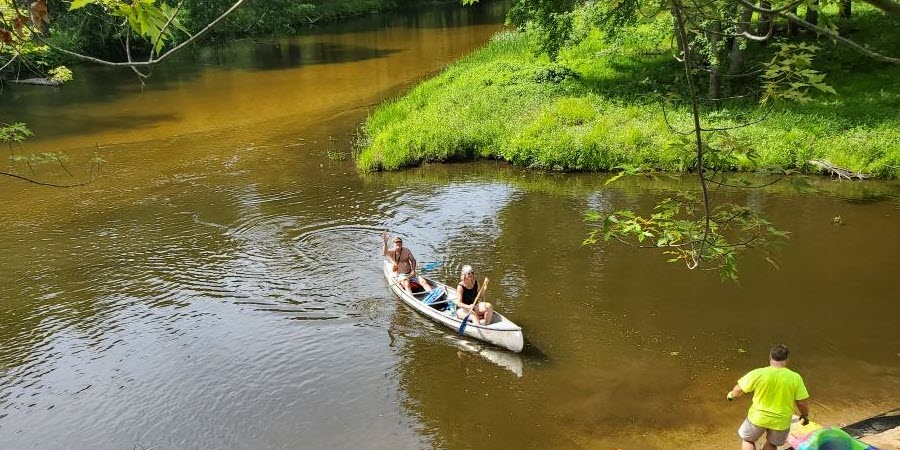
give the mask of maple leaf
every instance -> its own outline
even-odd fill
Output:
[[[13,40],[12,35],[9,31],[4,29],[0,29],[0,42],[4,43],[5,44],[13,44]]]
[[[27,20],[28,20],[25,16],[19,15],[14,19],[13,24],[13,25],[16,30],[21,30],[25,25]]]

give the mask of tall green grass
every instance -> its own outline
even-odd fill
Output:
[[[694,154],[685,150],[667,126],[659,96],[679,87],[683,71],[667,51],[666,17],[612,41],[592,32],[579,45],[563,50],[555,63],[535,54],[536,42],[526,33],[501,31],[484,47],[450,66],[404,95],[380,105],[365,122],[357,156],[358,167],[363,171],[390,170],[431,162],[495,158],[530,167],[566,171],[607,171],[623,164],[682,172],[690,166]],[[814,171],[809,159],[827,159],[839,166],[885,178],[896,178],[900,169],[900,66],[878,63],[829,42],[819,42],[822,48],[813,67],[829,74],[826,80],[836,88],[839,95],[819,95],[810,104],[777,105],[761,123],[732,131],[732,135],[749,140],[760,155],[760,164]],[[854,19],[842,26],[855,29],[853,38],[888,51],[900,47],[900,34],[890,32],[888,21],[876,12],[859,8]],[[752,100],[706,109],[704,120],[710,126],[734,125],[760,117],[766,110]],[[676,128],[691,130],[690,111],[684,106],[667,111],[668,122]],[[733,169],[742,170],[750,167],[740,163]]]

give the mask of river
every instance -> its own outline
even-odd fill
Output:
[[[359,174],[351,158],[353,136],[368,110],[480,45],[500,28],[507,5],[490,3],[471,9],[444,6],[375,16],[324,27],[301,36],[197,50],[159,68],[144,87],[130,72],[90,66],[76,71],[76,82],[64,88],[6,87],[0,98],[2,121],[26,121],[37,135],[23,151],[66,151],[74,178],[54,166],[37,166],[35,178],[60,182],[85,180],[94,154],[107,161],[89,185],[64,190],[0,178],[2,222],[0,273],[0,449],[190,449],[460,448],[711,449],[738,448],[737,431],[748,401],[725,402],[725,393],[744,372],[766,364],[768,349],[777,342],[791,346],[791,365],[804,376],[812,398],[812,419],[829,424],[847,423],[896,408],[900,384],[900,288],[897,283],[900,183],[815,180],[817,194],[799,194],[784,186],[729,195],[762,211],[792,235],[773,266],[752,252],[740,260],[740,284],[722,282],[714,272],[689,271],[655,252],[619,246],[584,247],[586,210],[629,207],[647,211],[656,200],[693,186],[691,180],[626,178],[606,186],[607,175],[539,173],[494,162],[435,165],[394,173]],[[463,340],[421,318],[391,296],[380,272],[380,232],[400,233],[421,262],[442,261],[433,276],[453,283],[463,263],[492,278],[488,300],[523,328],[528,343],[520,355]]]

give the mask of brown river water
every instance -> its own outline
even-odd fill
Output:
[[[76,71],[77,81],[65,88],[6,87],[0,98],[2,121],[25,121],[37,134],[24,151],[66,151],[76,180],[86,177],[94,153],[106,160],[100,176],[84,188],[56,189],[0,178],[0,449],[301,449],[360,448],[737,449],[736,430],[748,407],[747,398],[725,403],[725,393],[744,372],[766,364],[767,348],[780,341],[792,347],[792,366],[804,376],[811,395],[813,420],[840,425],[900,407],[900,241],[900,183],[816,180],[817,194],[797,194],[785,186],[728,195],[761,210],[792,235],[773,267],[754,253],[740,259],[741,284],[722,282],[714,272],[689,271],[654,252],[617,246],[583,248],[586,210],[630,207],[645,210],[664,196],[693,186],[691,180],[624,179],[605,186],[606,175],[540,173],[493,162],[436,165],[395,173],[359,174],[349,156],[355,131],[368,110],[481,44],[500,28],[506,5],[488,4],[475,9],[439,7],[363,18],[295,37],[200,50],[158,69],[145,87],[127,72],[94,67]],[[421,262],[443,261],[433,276],[452,283],[465,262],[493,280],[487,299],[524,329],[527,348],[517,355],[462,339],[418,316],[391,296],[380,270],[380,230],[401,234]],[[38,178],[65,183],[67,174],[49,166],[36,168]]]

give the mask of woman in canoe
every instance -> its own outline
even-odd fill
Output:
[[[479,285],[475,277],[473,268],[469,265],[463,265],[461,272],[461,280],[457,287],[456,306],[457,304],[457,317],[464,320],[468,314],[469,319],[473,324],[484,325],[490,324],[493,316],[493,308],[491,304],[481,301],[475,306],[474,314],[469,315],[472,306],[479,294]],[[484,284],[484,289],[486,289],[489,279],[485,277]]]

